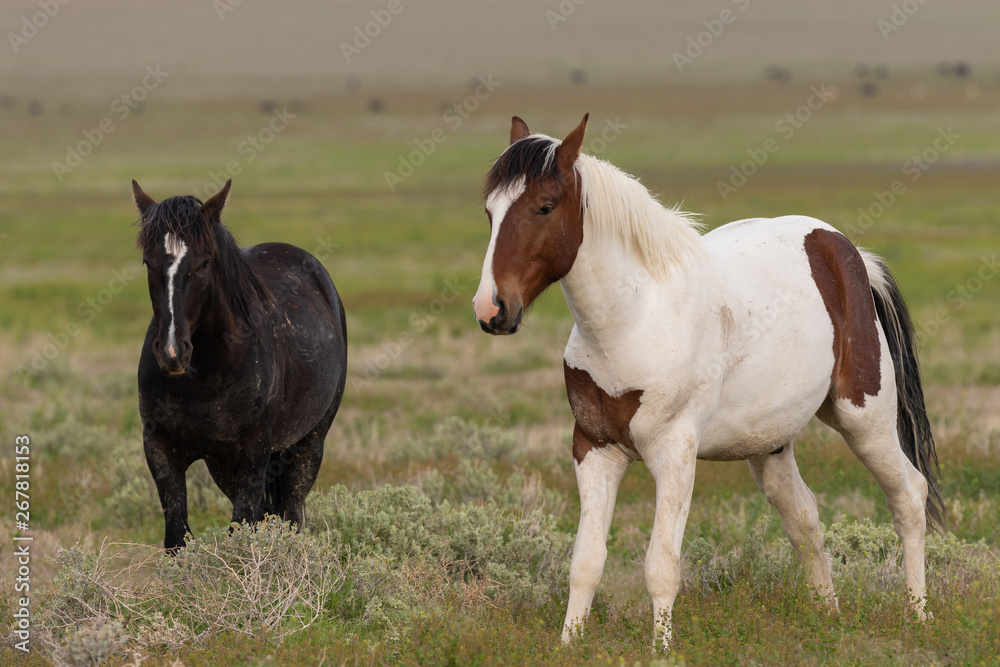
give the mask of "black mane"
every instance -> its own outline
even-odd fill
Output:
[[[559,142],[549,137],[534,135],[524,138],[510,145],[507,149],[494,163],[486,177],[483,194],[484,199],[494,192],[511,187],[523,177],[527,187],[551,179],[562,181],[563,177],[556,165],[555,152]]]
[[[213,255],[219,274],[218,286],[235,315],[250,323],[269,300],[269,293],[251,268],[234,237],[222,222],[212,223],[208,222],[202,212],[202,202],[194,196],[176,196],[164,200],[149,207],[136,223],[140,228],[137,238],[137,247],[144,252],[150,252],[162,243],[166,234],[171,233],[197,252],[208,252]]]

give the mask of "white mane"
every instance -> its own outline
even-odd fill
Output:
[[[620,241],[630,247],[652,276],[666,278],[674,267],[683,266],[703,253],[700,236],[701,226],[696,219],[697,214],[663,206],[636,178],[609,163],[582,153],[573,167],[581,180],[581,204],[583,208],[585,234],[591,233]]]

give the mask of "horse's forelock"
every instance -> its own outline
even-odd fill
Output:
[[[561,142],[545,135],[534,134],[512,144],[498,157],[487,175],[484,186],[483,196],[486,200],[492,193],[510,189],[522,182],[529,187],[546,180],[561,180],[562,176],[555,162],[555,151]]]
[[[179,196],[166,199],[151,206],[136,223],[140,228],[137,238],[137,246],[145,252],[150,252],[162,243],[167,233],[182,241],[189,247],[198,250],[213,249],[216,244],[214,236],[210,229],[210,223],[206,222],[201,212],[202,202],[194,196]]]

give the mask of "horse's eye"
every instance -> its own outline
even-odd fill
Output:
[[[554,205],[550,204],[546,204],[536,212],[540,215],[548,215],[554,209]]]
[[[208,268],[210,264],[210,261],[211,260],[207,259],[198,267],[198,271],[202,271]]]

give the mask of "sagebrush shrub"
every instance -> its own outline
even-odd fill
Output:
[[[308,539],[296,533],[290,525],[273,516],[253,526],[235,524],[229,536],[214,535],[208,539],[187,538],[187,546],[174,557],[160,559],[155,569],[160,597],[155,610],[198,631],[216,632],[231,631],[254,635],[264,632],[281,637],[308,627],[323,614],[330,598],[344,583],[345,576],[343,564],[338,552],[323,541]]]
[[[899,540],[891,524],[875,522],[867,518],[859,522],[846,520],[833,523],[823,529],[825,548],[835,563],[839,562],[843,565],[858,563],[882,562],[896,557],[900,547]]]
[[[312,495],[309,502],[311,532],[320,534],[355,553],[365,552],[379,555],[383,554],[394,560],[419,555],[427,551],[440,552],[442,539],[434,525],[435,509],[431,499],[414,486],[386,486],[373,490],[353,493],[339,484],[322,493]]]
[[[903,571],[901,546],[892,524],[842,519],[824,528],[824,548],[831,561],[835,586],[839,590],[845,586],[874,593],[896,593],[903,587]],[[745,544],[722,553],[703,538],[695,539],[684,553],[690,582],[697,588],[722,591],[742,579],[750,582],[755,591],[780,580],[796,571],[798,559],[786,539],[763,543],[768,518],[764,514],[755,523]],[[970,544],[949,533],[928,532],[925,546],[928,586],[933,594],[960,595],[969,590],[1000,595],[1000,561],[983,541]]]
[[[445,419],[436,426],[432,435],[398,444],[390,448],[389,457],[396,460],[433,460],[438,461],[448,458],[494,461],[509,458],[516,449],[518,444],[516,434],[494,425],[482,426],[453,415]]]
[[[524,514],[513,512],[491,499],[483,503],[465,503],[454,506],[446,500],[436,504],[415,486],[387,486],[353,494],[338,486],[312,499],[313,531],[350,553],[384,555],[396,563],[420,557],[443,563],[447,570],[467,583],[476,578],[483,580],[490,596],[521,602],[537,601],[564,585],[573,537],[557,530],[555,517],[537,510]]]
[[[129,637],[125,628],[128,619],[137,613],[148,590],[144,581],[130,582],[128,576],[132,564],[123,565],[120,550],[114,545],[103,545],[98,553],[85,551],[77,546],[59,551],[57,555],[58,568],[49,591],[42,595],[36,616],[35,633],[43,652],[59,664],[98,664],[110,653],[124,646]]]
[[[688,580],[699,588],[718,591],[725,590],[738,581],[747,581],[758,591],[784,579],[794,567],[794,555],[786,540],[766,544],[764,539],[769,522],[769,515],[761,514],[752,526],[746,542],[725,553],[720,553],[703,538],[699,538],[692,542],[685,554],[690,575]]]
[[[69,633],[65,641],[65,645],[60,656],[65,663],[74,667],[96,667],[123,645],[127,638],[124,634],[121,623],[112,621],[99,625],[84,628]]]
[[[59,570],[39,609],[38,624],[46,638],[46,654],[57,661],[90,660],[132,647],[176,649],[225,632],[279,639],[300,631],[328,615],[391,639],[399,637],[411,615],[456,604],[540,604],[565,589],[572,536],[557,529],[555,517],[536,508],[527,512],[492,499],[466,503],[435,502],[415,486],[390,486],[354,493],[339,485],[310,498],[311,528],[300,534],[273,516],[253,526],[233,524],[230,535],[222,531],[202,538],[187,537],[187,546],[172,558],[156,548],[134,544],[111,544],[94,553],[76,547],[59,552]],[[520,477],[501,485],[495,476],[482,474],[486,490],[509,488],[506,498],[524,505]]]

